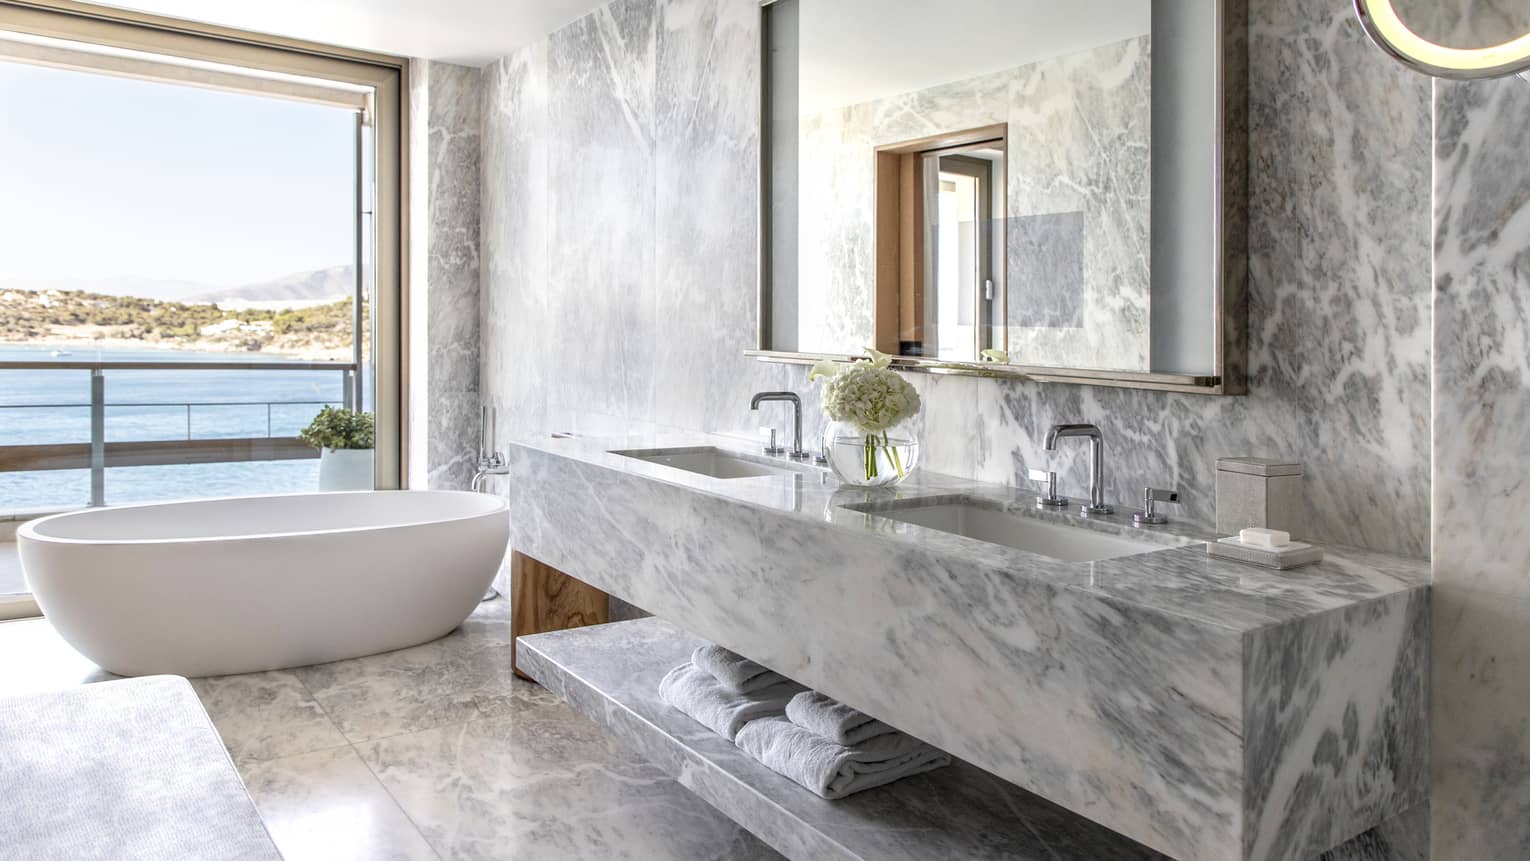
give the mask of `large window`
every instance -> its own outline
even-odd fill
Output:
[[[296,435],[324,407],[350,408],[377,414],[376,486],[399,486],[400,66],[373,58],[323,56],[311,46],[260,46],[237,34],[177,32],[156,22],[107,20],[9,5],[0,2],[0,328],[0,518],[70,507],[182,498],[317,490],[318,454]]]

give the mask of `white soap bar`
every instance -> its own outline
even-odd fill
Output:
[[[1246,545],[1271,548],[1282,547],[1290,543],[1290,532],[1263,528],[1245,528],[1240,531],[1239,538]]]

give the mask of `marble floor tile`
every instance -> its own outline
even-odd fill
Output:
[[[65,688],[80,684],[119,678],[100,668],[77,652],[59,636],[50,624],[41,618],[0,622],[0,696],[17,695]]]
[[[191,682],[235,762],[267,760],[345,746],[348,742],[292,671],[271,671],[259,673],[198,679]]]
[[[316,667],[192,681],[232,755],[268,828],[286,860],[481,858],[554,859],[561,861],[705,859],[749,861],[779,857],[539,686],[513,677],[508,668],[508,601],[482,604],[462,629],[440,641],[403,651]],[[44,619],[0,623],[0,695],[55,689],[113,677],[71,649]],[[345,734],[374,739],[350,746]]]
[[[508,711],[498,716],[360,744],[357,750],[443,859],[701,859],[736,861],[781,857],[562,703],[520,696],[507,702]]]
[[[444,638],[415,647],[347,661],[302,668],[293,671],[350,742],[360,742],[472,720],[498,713],[512,695],[514,678],[509,659],[511,640],[508,601],[500,599],[482,604],[459,629]]]
[[[240,765],[241,774],[267,828],[285,861],[409,861],[438,858],[412,823],[350,746]]]

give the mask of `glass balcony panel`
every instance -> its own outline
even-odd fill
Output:
[[[318,459],[237,463],[183,464],[106,468],[107,504],[164,501],[187,498],[201,498],[311,492],[318,487]]]

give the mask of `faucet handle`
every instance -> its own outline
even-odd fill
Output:
[[[785,453],[786,449],[777,443],[777,432],[775,428],[771,427],[761,427],[760,432],[761,438],[767,440],[762,451],[765,455],[778,456]]]
[[[1057,496],[1057,472],[1039,469],[1031,469],[1028,473],[1029,480],[1045,484],[1045,495],[1036,496],[1036,503],[1040,506],[1061,508],[1069,504],[1068,498]]]
[[[1138,525],[1162,525],[1168,522],[1167,517],[1155,510],[1155,503],[1161,502],[1171,504],[1179,504],[1181,500],[1178,491],[1167,490],[1149,487],[1144,487],[1143,496],[1143,510],[1133,514],[1133,522]]]

